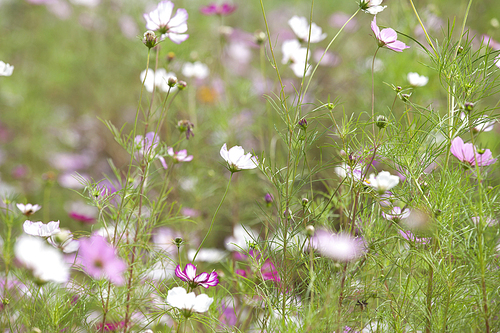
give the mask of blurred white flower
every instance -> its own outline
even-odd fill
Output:
[[[257,158],[250,153],[245,154],[244,149],[240,146],[235,146],[228,150],[227,149],[226,142],[222,147],[220,151],[220,155],[228,164],[228,168],[232,173],[235,172],[240,171],[244,169],[252,169],[257,168],[258,164]]]
[[[386,171],[382,171],[376,175],[372,174],[370,175],[369,180],[365,181],[369,186],[373,187],[379,191],[381,193],[383,193],[391,189],[396,186],[399,182],[399,177],[397,176],[392,175],[388,172]]]
[[[206,262],[213,263],[219,262],[228,254],[223,250],[215,248],[202,248],[198,253],[197,258],[196,256],[196,261]],[[192,261],[196,253],[196,249],[189,249],[187,255],[189,260]]]
[[[206,294],[201,294],[196,296],[194,292],[187,293],[185,289],[181,287],[175,287],[168,291],[166,302],[171,306],[177,308],[181,310],[187,310],[189,313],[183,313],[184,317],[189,317],[191,314],[191,312],[198,312],[200,313],[208,311],[209,308],[213,301],[213,298],[208,297]]]
[[[424,76],[414,72],[410,72],[407,76],[407,80],[409,81],[410,85],[416,87],[420,87],[425,86],[428,82],[429,81],[428,77]]]
[[[301,46],[300,41],[293,39],[295,40],[287,40],[283,42],[282,47],[282,56],[283,54],[282,63],[285,64],[290,64],[290,67],[297,77],[304,77],[304,69],[307,65],[307,69],[305,75],[306,76],[310,75],[311,71],[310,67],[307,63],[309,56],[306,48]]]
[[[48,238],[47,240],[53,247],[61,249],[65,253],[72,253],[77,251],[80,245],[78,240],[75,240],[72,233],[68,229],[63,229],[55,235]]]
[[[148,92],[152,92],[155,86],[164,92],[169,92],[167,91],[173,92],[177,90],[175,86],[170,88],[168,84],[168,78],[177,76],[173,73],[169,72],[162,68],[157,69],[155,73],[154,69],[148,68],[147,73],[146,70],[141,72],[140,77],[141,82],[143,82],[145,87]],[[144,77],[146,80],[144,81]]]
[[[493,130],[494,126],[497,122],[494,118],[494,120],[490,120],[489,116],[483,115],[482,115],[474,122],[479,124],[473,128],[473,131],[480,132],[487,132]],[[463,122],[468,129],[469,126],[468,121],[468,117],[462,112],[460,117]]]
[[[29,203],[25,205],[20,203],[16,204],[16,205],[21,212],[25,215],[27,216],[31,215],[41,209],[41,206],[37,204],[33,205]]]
[[[21,235],[17,240],[15,246],[15,254],[17,259],[26,267],[31,270],[34,276],[42,282],[46,282],[51,281],[61,283],[68,282],[70,273],[69,267],[65,262],[62,253],[47,244],[42,240],[38,238],[25,235]]]
[[[322,33],[322,28],[313,23],[309,26],[307,19],[304,17],[294,16],[287,22],[292,29],[296,35],[298,39],[302,41],[306,41],[310,40],[310,43],[316,43],[321,41],[325,39],[327,35],[326,33]],[[311,32],[309,40],[309,31]]]
[[[209,71],[208,66],[198,61],[194,63],[185,63],[182,68],[182,74],[187,77],[193,77],[200,80],[204,79],[209,75]]]
[[[311,239],[311,246],[323,255],[337,261],[348,262],[357,259],[365,253],[365,248],[364,243],[361,239],[352,237],[351,235],[341,233],[337,234],[331,233],[325,230],[318,230]]]
[[[249,227],[245,228],[239,224],[234,227],[233,235],[226,238],[224,242],[225,246],[228,251],[245,251],[249,248],[249,244],[259,240],[258,232],[257,232],[252,229],[248,228]]]
[[[383,0],[361,0],[359,5],[362,10],[367,13],[374,15],[384,10],[387,6],[381,6],[381,4]]]
[[[0,61],[0,76],[11,76],[13,72],[14,66],[11,65],[2,61]]]
[[[43,237],[49,237],[58,234],[60,231],[59,224],[61,223],[58,221],[52,221],[46,224],[39,222],[34,222],[26,220],[23,225],[23,229],[26,234],[34,236]]]

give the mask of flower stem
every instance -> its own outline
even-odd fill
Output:
[[[232,171],[226,188],[226,189],[221,201],[218,206],[215,212],[213,217],[208,231],[204,238],[200,244],[194,256],[192,261],[194,262],[199,252],[205,241],[208,237],[213,227],[215,219],[223,203],[228,192],[229,187],[232,179],[233,173]]]
[[[375,127],[374,108],[375,99],[374,86],[374,65],[377,53],[380,48],[381,47],[377,47],[377,49],[373,56],[371,70],[372,85],[371,100],[371,109],[372,127],[373,135],[375,138]]]

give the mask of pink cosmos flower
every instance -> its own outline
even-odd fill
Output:
[[[362,256],[365,252],[364,242],[360,238],[355,238],[347,234],[337,234],[331,233],[325,230],[317,230],[315,235],[311,240],[311,246],[323,255],[337,261],[346,262],[352,261]]]
[[[169,147],[167,151],[168,155],[170,155],[174,159],[176,163],[179,162],[188,162],[192,160],[193,158],[193,156],[191,155],[187,155],[187,150],[182,150],[175,152],[174,151],[172,147]]]
[[[425,244],[429,243],[430,239],[428,238],[420,238],[415,236],[411,231],[407,231],[399,230],[400,235],[405,239],[411,242],[417,243],[420,244]]]
[[[450,152],[461,161],[471,166],[475,166],[477,160],[478,166],[487,166],[496,162],[497,159],[492,158],[492,152],[488,149],[484,150],[482,153],[478,152],[472,143],[465,143],[459,136],[452,140]]]
[[[382,215],[385,219],[390,220],[397,222],[408,217],[410,215],[410,211],[411,210],[407,209],[402,210],[400,207],[394,206],[389,213],[382,212]]]
[[[208,289],[211,286],[216,286],[219,282],[218,275],[214,270],[211,274],[204,272],[199,275],[196,275],[197,268],[192,263],[188,263],[182,271],[180,265],[177,265],[175,272],[176,276],[189,284],[192,289],[200,285]]]
[[[146,21],[146,29],[150,30],[157,31],[161,34],[161,40],[164,40],[167,36],[173,43],[179,44],[187,39],[189,35],[184,33],[188,30],[187,25],[188,14],[186,10],[182,8],[177,9],[176,15],[172,16],[174,5],[171,1],[163,1],[158,4],[158,7],[149,13],[143,15]]]
[[[262,277],[264,281],[268,280],[272,280],[276,282],[282,281],[276,269],[274,264],[268,259],[264,262],[264,263],[261,268],[261,271]]]
[[[117,256],[116,251],[103,237],[96,234],[93,234],[90,238],[80,239],[80,247],[78,255],[81,259],[84,270],[92,277],[98,279],[105,278],[117,285],[122,285],[124,282],[123,274],[127,266],[123,260]]]
[[[397,32],[390,28],[383,29],[381,32],[376,23],[376,18],[375,16],[371,24],[371,28],[378,43],[379,47],[386,47],[392,50],[397,52],[401,52],[405,49],[410,48],[406,44],[402,42],[397,40]]]
[[[228,15],[232,13],[236,10],[237,6],[229,3],[224,3],[220,5],[219,5],[215,3],[212,3],[208,5],[200,8],[200,12],[205,15],[217,15],[224,16]]]

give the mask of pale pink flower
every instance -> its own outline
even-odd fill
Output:
[[[493,164],[498,160],[492,157],[492,153],[489,149],[483,150],[482,154],[478,152],[472,143],[465,143],[459,136],[452,140],[450,152],[461,161],[471,166],[475,166],[477,161],[477,166],[487,166]]]
[[[187,25],[188,14],[186,10],[182,8],[177,9],[176,14],[172,17],[174,5],[171,1],[161,1],[158,5],[158,7],[149,13],[143,15],[146,21],[146,29],[150,30],[157,31],[161,34],[161,40],[164,40],[167,36],[173,43],[179,44],[187,39],[189,35],[184,33],[188,30]]]
[[[127,266],[125,262],[116,254],[116,250],[101,236],[95,234],[88,238],[80,239],[80,248],[78,254],[80,258],[84,269],[87,274],[96,279],[106,278],[117,285],[122,285],[124,281],[123,273],[125,272]]]
[[[233,4],[227,3],[222,3],[221,5],[214,3],[212,3],[208,5],[200,8],[200,12],[205,15],[219,15],[224,16],[228,15],[232,13],[236,10],[237,6]]]
[[[390,220],[397,222],[408,217],[410,214],[410,210],[408,209],[401,209],[400,207],[394,206],[396,207],[392,207],[392,208],[388,213],[382,212],[382,215],[385,219]]]
[[[16,205],[18,208],[24,215],[28,216],[33,214],[42,208],[41,207],[41,206],[37,204],[33,205],[29,203],[25,205],[20,203],[16,204]]]
[[[311,239],[311,246],[321,254],[334,260],[344,262],[352,261],[362,256],[365,252],[364,242],[360,238],[355,238],[347,234],[339,233],[340,234],[331,233],[325,230],[318,230]]]
[[[172,157],[175,161],[176,163],[179,162],[188,162],[192,160],[193,158],[193,156],[191,155],[187,155],[187,150],[182,150],[175,152],[174,151],[172,147],[169,147],[167,151],[168,155]]]
[[[402,42],[397,40],[397,33],[391,28],[387,28],[380,31],[380,30],[376,23],[376,18],[375,16],[371,24],[371,28],[378,43],[379,47],[386,47],[392,50],[397,52],[401,52],[405,49],[410,48],[406,44]]]
[[[417,243],[420,244],[426,244],[430,242],[430,239],[428,238],[420,238],[415,236],[411,231],[407,231],[399,230],[399,234],[405,239],[411,242]]]
[[[164,169],[167,169],[167,165],[164,158],[157,153],[156,150],[159,144],[159,135],[154,132],[148,132],[145,136],[137,135],[134,141],[137,146],[138,150],[136,152],[136,158],[138,159],[145,158],[150,161],[151,160],[157,158],[159,159]]]
[[[327,35],[326,33],[322,33],[322,28],[316,25],[314,22],[309,26],[308,20],[304,17],[294,16],[287,22],[292,29],[299,40],[304,42],[309,40],[311,44],[312,43],[316,43],[321,41],[325,39]],[[310,36],[308,35],[310,31]]]

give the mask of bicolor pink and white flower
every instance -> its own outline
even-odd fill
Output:
[[[172,147],[169,147],[167,151],[168,155],[172,157],[175,161],[176,163],[181,162],[188,162],[192,160],[193,158],[193,156],[187,154],[187,150],[185,149],[175,152],[174,151]]]
[[[181,267],[178,264],[175,270],[175,275],[182,280],[189,283],[190,288],[195,288],[198,286],[202,286],[208,288],[212,286],[216,286],[219,282],[218,278],[218,274],[214,271],[212,273],[208,273],[204,272],[196,276],[196,271],[197,269],[195,265],[188,263],[182,271]]]
[[[41,206],[37,204],[33,205],[29,203],[25,205],[21,203],[16,204],[16,205],[18,208],[24,215],[29,216],[41,209]]]
[[[89,238],[80,239],[80,247],[78,255],[81,259],[84,271],[90,276],[96,279],[107,279],[117,285],[122,285],[124,282],[123,274],[127,267],[126,263],[117,255],[115,248],[108,243],[101,235],[94,234]]]
[[[478,166],[487,166],[493,164],[498,160],[492,157],[492,152],[488,149],[481,152],[481,153],[477,151],[476,147],[474,147],[472,143],[465,143],[459,136],[452,140],[450,151],[456,157],[462,162],[470,166],[476,166],[476,161]]]
[[[192,312],[196,312],[201,313],[208,311],[209,308],[213,301],[213,298],[208,297],[206,294],[195,295],[194,292],[187,293],[185,289],[181,287],[175,287],[168,291],[166,302],[171,306],[177,308],[183,312],[183,314],[186,318],[192,315]]]
[[[187,25],[188,14],[186,9],[181,8],[177,9],[176,14],[172,17],[174,5],[171,1],[161,1],[155,9],[149,13],[143,15],[146,21],[146,29],[156,31],[161,34],[161,41],[168,37],[173,43],[179,44],[186,40],[190,36],[186,32],[188,28]]]
[[[381,4],[383,0],[361,0],[359,4],[360,8],[365,12],[370,14],[375,15],[384,10],[387,6],[381,6]]]
[[[321,41],[325,39],[327,35],[326,33],[322,33],[322,28],[313,23],[309,26],[308,20],[304,17],[294,16],[287,22],[292,29],[299,40],[305,42],[309,40],[311,44],[312,43],[316,43]]]
[[[378,43],[379,47],[386,47],[392,50],[397,52],[401,52],[405,49],[410,48],[406,44],[402,42],[397,40],[397,35],[396,31],[391,28],[387,28],[380,31],[380,30],[376,23],[376,16],[371,23],[371,28]]]
[[[60,232],[59,224],[61,223],[58,221],[52,221],[46,224],[42,222],[34,222],[26,220],[23,225],[23,229],[25,233],[29,235],[47,238],[55,235]]]
[[[244,149],[240,146],[235,146],[228,150],[225,142],[220,151],[221,156],[228,164],[228,168],[232,173],[246,169],[252,169],[257,168],[258,164],[257,158],[250,153],[245,154]]]

